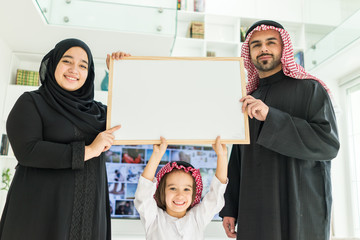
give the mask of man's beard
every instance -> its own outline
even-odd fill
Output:
[[[265,72],[270,71],[276,68],[281,62],[280,58],[273,58],[275,57],[271,54],[263,54],[259,56],[258,56],[256,60],[257,61],[252,60],[253,63],[258,70],[259,71]],[[270,60],[258,61],[257,59],[262,56],[263,56],[266,55],[272,56],[272,61]]]

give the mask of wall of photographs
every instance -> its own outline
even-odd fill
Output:
[[[136,146],[112,146],[110,150],[106,152],[106,161],[109,187],[109,191],[111,210],[111,216],[114,218],[139,218],[139,215],[134,206],[134,198],[138,180],[144,169],[148,160],[149,160],[153,150],[151,145],[140,145]],[[163,157],[160,163],[158,170],[168,162],[171,161],[178,161],[180,160],[188,162],[200,170],[202,177],[204,188],[202,195],[203,197],[209,190],[210,184],[212,179],[215,174],[217,157],[216,154],[211,147],[205,146],[188,146],[170,145]],[[219,221],[219,217],[215,216],[214,219]]]

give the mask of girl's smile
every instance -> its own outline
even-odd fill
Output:
[[[178,171],[174,171],[170,173],[166,180],[165,194],[166,208],[166,212],[171,216],[179,218],[185,216],[187,210],[192,203],[192,199],[194,188],[193,190],[194,179],[190,174],[180,170]]]

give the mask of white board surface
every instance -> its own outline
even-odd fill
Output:
[[[160,136],[165,137],[169,144],[207,144],[214,143],[216,136],[221,136],[223,143],[249,143],[247,115],[242,113],[240,99],[245,93],[244,73],[241,58],[204,58],[138,57],[128,57],[121,60],[111,62],[110,73],[107,128],[121,124],[121,129],[115,133],[115,144],[154,144],[159,143]]]

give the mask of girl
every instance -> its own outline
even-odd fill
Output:
[[[141,220],[145,227],[146,235],[146,240],[177,240],[204,239],[203,234],[205,227],[211,221],[215,214],[221,210],[224,204],[223,195],[226,187],[227,179],[227,150],[225,145],[220,143],[220,137],[217,137],[216,142],[213,147],[217,155],[217,167],[216,172],[211,184],[210,189],[200,204],[202,189],[202,182],[199,170],[194,168],[191,164],[181,161],[168,163],[159,171],[154,182],[153,181],[155,173],[161,159],[165,152],[167,147],[167,143],[165,139],[161,137],[161,145],[153,145],[153,153],[140,178],[135,196],[135,206],[139,213]]]

